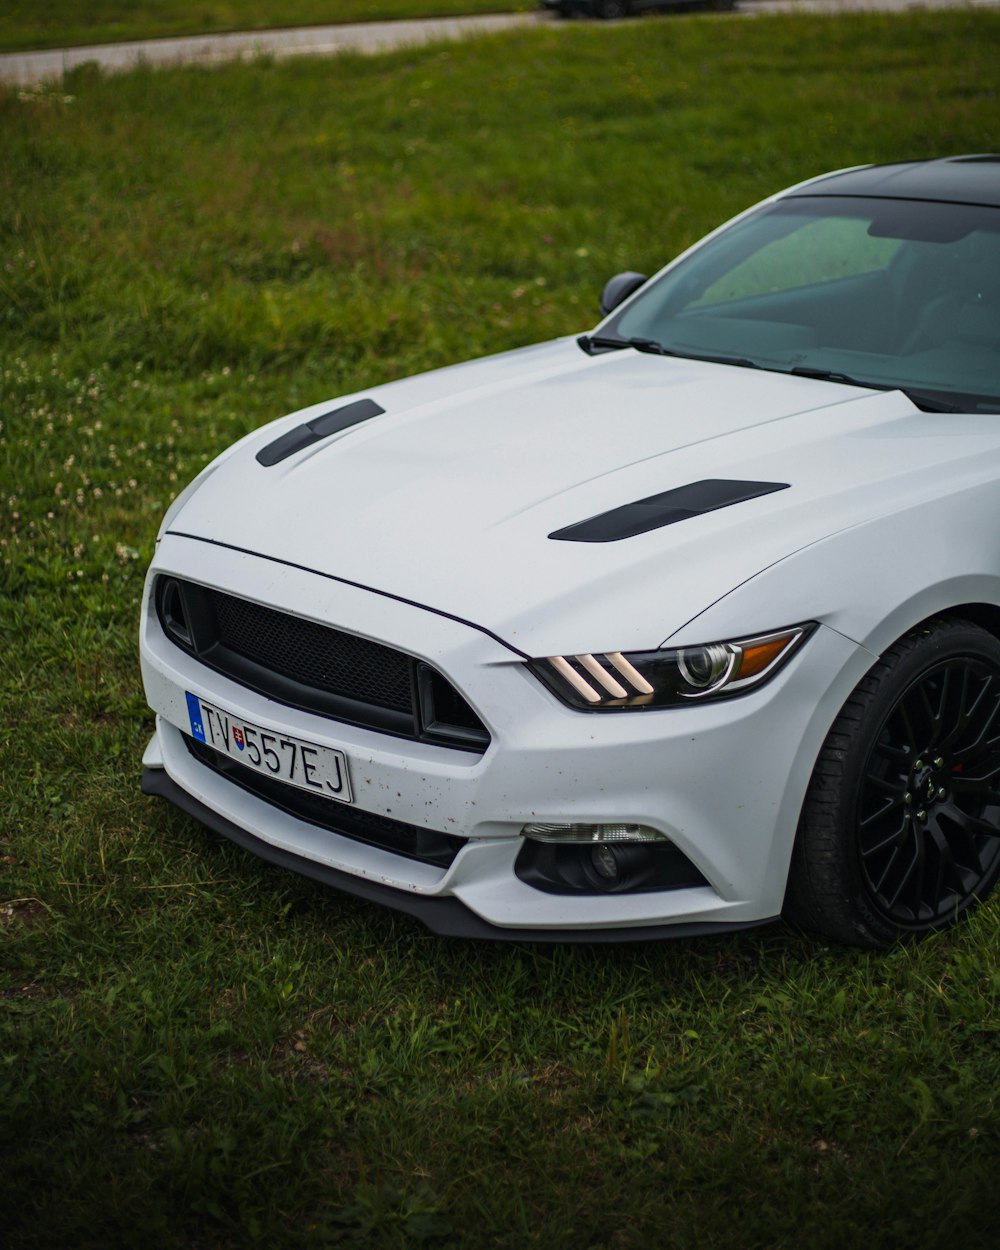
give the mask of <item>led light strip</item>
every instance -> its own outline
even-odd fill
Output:
[[[549,662],[552,666],[576,692],[589,703],[601,703],[601,697],[588,682],[583,679],[562,656],[549,657]]]
[[[608,697],[619,699],[630,698],[630,691],[607,670],[593,654],[586,653],[574,656],[574,660],[590,675],[606,694],[602,694],[592,685],[562,656],[549,657],[548,661],[559,674],[583,699],[592,704],[601,703]],[[619,651],[602,656],[635,691],[642,695],[651,695],[655,689],[632,664]]]
[[[606,653],[606,658],[634,687],[640,694],[653,694],[654,688],[630,662],[619,652]]]
[[[582,667],[586,669],[611,696],[618,698],[624,698],[628,696],[628,691],[609,673],[599,664],[592,654],[583,654],[575,657]]]

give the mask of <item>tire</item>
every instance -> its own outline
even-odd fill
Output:
[[[828,734],[816,764],[803,807],[792,858],[784,908],[786,917],[799,925],[852,945],[882,948],[947,927],[989,892],[1000,873],[1000,640],[966,621],[935,620],[902,638],[884,653],[851,695]]]
[[[616,20],[628,15],[628,5],[627,0],[598,0],[596,7],[597,16],[602,20]]]

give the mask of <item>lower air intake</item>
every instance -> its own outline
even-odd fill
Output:
[[[260,774],[233,761],[187,735],[183,735],[188,751],[200,762],[218,774],[277,808],[299,819],[345,837],[412,859],[443,868],[450,865],[467,840],[415,826],[316,795]]]

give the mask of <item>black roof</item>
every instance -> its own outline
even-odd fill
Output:
[[[871,166],[829,175],[793,192],[793,196],[864,196],[884,198],[940,201],[1000,207],[1000,154],[981,154]]]

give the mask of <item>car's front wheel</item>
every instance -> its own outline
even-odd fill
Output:
[[[597,15],[603,20],[615,20],[627,16],[629,9],[627,0],[599,0],[596,9]]]
[[[785,900],[785,914],[792,920],[836,939],[879,948],[947,926],[990,891],[1000,871],[1000,641],[983,629],[964,621],[936,620],[906,636],[889,648],[853,692],[829,733],[816,764],[800,820]]]

